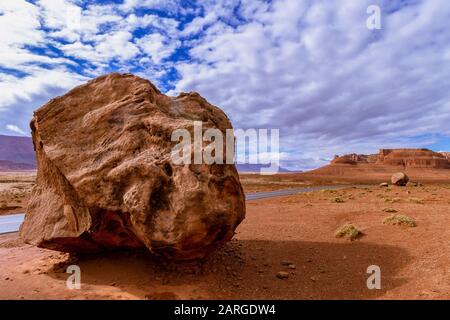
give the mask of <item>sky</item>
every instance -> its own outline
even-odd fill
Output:
[[[450,2],[446,0],[220,0],[213,1],[149,0],[84,1],[76,0],[0,0],[0,134],[15,135],[30,135],[29,123],[34,110],[51,99],[88,80],[110,72],[130,72],[150,80],[165,93],[174,96],[181,92],[197,91],[210,102],[224,110],[236,128],[280,129],[281,166],[293,169],[309,169],[326,164],[335,154],[355,153],[376,153],[379,148],[404,147],[427,147],[437,151],[450,149]],[[371,14],[366,11],[371,4],[381,8],[381,29],[368,29],[366,22]]]

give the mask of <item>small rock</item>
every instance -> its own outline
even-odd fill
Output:
[[[285,261],[281,261],[281,265],[288,266],[293,264],[293,262],[288,260],[283,260]]]
[[[314,282],[318,280],[314,277],[310,277],[310,280]]]
[[[283,271],[279,271],[281,272],[278,272],[276,276],[278,277],[276,278],[283,279],[288,279],[289,277],[289,273]]]
[[[288,269],[295,270],[296,269],[296,265],[294,264],[292,264],[288,266],[290,268]]]
[[[385,182],[383,183],[382,183],[378,186],[383,187],[389,187],[389,184]]]
[[[409,179],[409,178],[406,174],[402,172],[399,172],[392,175],[391,180],[392,184],[399,186],[404,186],[408,183]]]

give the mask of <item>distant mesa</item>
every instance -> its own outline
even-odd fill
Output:
[[[357,183],[362,184],[369,183],[378,183],[390,181],[392,175],[397,172],[402,172],[406,174],[415,182],[433,182],[446,183],[450,181],[450,164],[449,153],[439,152],[435,152],[428,149],[415,149],[399,148],[397,149],[380,149],[377,154],[348,154],[341,156],[335,156],[330,164],[314,170],[299,174],[298,178],[319,180],[322,183]]]
[[[341,156],[337,156],[331,161],[331,165],[337,165],[346,164],[350,165],[365,164],[372,164],[388,166],[401,166],[405,168],[419,168],[442,169],[450,169],[450,153],[441,153],[432,151],[428,149],[380,149],[378,154],[365,155],[363,154],[349,154]]]
[[[440,154],[441,154],[445,157],[450,161],[450,152],[440,152]]]

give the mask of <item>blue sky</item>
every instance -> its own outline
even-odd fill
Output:
[[[114,71],[134,73],[150,80],[169,96],[188,91],[196,91],[226,112],[236,128],[279,128],[281,137],[282,164],[287,167],[305,169],[325,164],[333,155],[353,152],[372,153],[383,147],[429,147],[435,150],[450,150],[450,30],[449,26],[450,4],[447,0],[358,0],[225,0],[207,1],[146,0],[84,1],[74,0],[0,0],[0,134],[29,135],[29,123],[34,109],[71,88],[99,75]],[[382,30],[370,30],[366,27],[367,7],[373,3],[381,7]]]

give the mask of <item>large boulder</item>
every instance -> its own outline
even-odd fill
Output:
[[[174,98],[166,96],[148,81],[129,74],[110,74],[93,80],[72,90],[63,96],[54,99],[35,111],[31,126],[38,167],[37,180],[26,213],[25,220],[20,229],[20,235],[26,242],[40,247],[69,252],[92,252],[115,249],[142,248],[176,259],[191,259],[204,257],[220,244],[232,238],[236,228],[245,217],[245,198],[234,164],[174,164],[171,160],[171,152],[176,142],[171,142],[171,134],[176,129],[185,129],[192,133],[194,120],[202,121],[203,130],[211,128],[218,129],[225,134],[225,130],[232,128],[229,119],[220,109],[211,105],[197,93],[182,94]]]
[[[404,173],[403,172],[400,172],[393,174],[391,178],[391,181],[393,185],[401,186],[405,186],[408,182],[409,181],[409,177]]]

